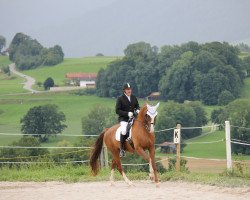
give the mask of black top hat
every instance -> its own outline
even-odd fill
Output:
[[[123,90],[127,89],[131,89],[131,87],[129,83],[125,83],[123,86]]]

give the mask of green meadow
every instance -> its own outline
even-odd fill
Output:
[[[0,132],[15,133],[20,133],[20,120],[27,111],[32,107],[40,105],[49,104],[56,104],[60,111],[64,112],[66,116],[66,125],[68,126],[62,134],[81,134],[81,119],[89,113],[90,109],[99,104],[111,107],[114,107],[115,103],[114,99],[105,98],[101,98],[94,96],[80,96],[74,95],[67,93],[42,93],[44,94],[22,95],[0,98],[0,109],[2,112],[0,120]],[[11,136],[0,136],[0,144],[5,144],[10,142],[16,139],[15,137]],[[77,138],[69,137],[65,138],[61,136],[58,136],[58,139],[67,139],[74,140]]]
[[[0,133],[15,133],[20,134],[20,136],[12,136],[0,135],[0,145],[7,145],[21,137],[20,129],[20,120],[27,112],[32,107],[47,104],[55,104],[60,108],[58,109],[66,114],[66,125],[68,126],[60,135],[53,139],[51,139],[49,143],[43,144],[46,146],[55,146],[60,140],[67,140],[72,143],[73,143],[79,139],[76,137],[67,137],[62,135],[68,134],[77,135],[82,133],[81,121],[83,116],[87,116],[90,111],[94,106],[99,104],[107,106],[114,109],[115,103],[116,100],[111,98],[102,98],[95,96],[79,96],[72,93],[74,92],[50,93],[41,93],[21,95],[17,93],[26,92],[22,88],[22,79],[12,76],[9,78],[0,72]],[[106,67],[111,62],[119,57],[93,57],[91,58],[68,58],[62,63],[54,67],[46,67],[28,71],[24,71],[24,73],[33,77],[38,78],[38,81],[42,81],[49,76],[55,79],[56,83],[61,83],[62,85],[66,73],[71,72],[97,72],[102,67]],[[220,143],[204,144],[189,144],[184,148],[183,155],[186,156],[208,158],[225,158],[225,142],[218,142]],[[216,131],[216,132],[206,135],[188,140],[187,143],[198,142],[204,142],[221,140],[225,137],[223,131]],[[246,78],[244,87],[242,88],[241,98],[250,99],[250,78]],[[209,118],[213,109],[219,108],[219,106],[204,106]],[[10,62],[7,57],[0,57],[0,64],[9,64]],[[15,95],[4,95],[10,93],[16,93]],[[143,105],[144,100],[140,100],[140,104]],[[163,101],[160,108],[164,105]],[[206,132],[210,130],[205,130]]]
[[[35,69],[30,70],[26,70],[21,73],[23,73],[35,78],[37,83],[38,82],[43,82],[49,77],[53,78],[54,81],[56,85],[58,85],[63,86],[66,79],[65,77],[67,73],[81,72],[86,73],[97,73],[100,69],[101,68],[106,68],[107,65],[111,62],[117,59],[119,59],[119,57],[85,57],[83,58],[65,58],[63,62],[55,66],[45,66]]]

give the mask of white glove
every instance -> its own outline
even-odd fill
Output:
[[[140,109],[136,110],[136,113],[139,114],[140,110],[138,110]]]
[[[131,118],[133,117],[133,113],[132,112],[128,112],[128,117]]]

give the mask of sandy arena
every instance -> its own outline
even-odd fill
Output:
[[[238,200],[249,199],[250,193],[250,187],[240,188],[229,188],[210,186],[191,183],[183,182],[162,182],[160,188],[156,188],[155,185],[147,181],[138,181],[134,182],[135,186],[128,187],[124,182],[118,181],[115,186],[109,186],[109,182],[90,182],[74,183],[52,182],[44,182],[40,183],[32,182],[0,182],[0,200],[49,200],[110,200],[118,199],[121,200],[139,200],[166,199],[170,200],[191,199],[193,200],[200,199],[204,200],[209,199]]]

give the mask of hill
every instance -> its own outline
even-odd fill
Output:
[[[30,107],[52,103],[58,105],[59,109],[65,113],[68,127],[62,134],[81,134],[81,118],[89,113],[90,109],[99,104],[105,105],[113,109],[115,104],[115,99],[109,98],[100,98],[96,96],[78,96],[71,93],[45,93],[41,94],[18,95],[12,96],[0,96],[0,133],[20,133],[20,120]],[[93,72],[97,72],[100,67],[105,66],[116,58],[114,57],[96,57],[92,58],[65,59],[65,62],[55,67],[47,67],[29,71],[24,71],[31,76],[42,77],[41,79],[50,75],[59,82],[63,82],[64,74],[72,70],[76,71]],[[208,158],[225,158],[225,142],[218,142],[220,143],[204,144],[188,144],[184,149],[183,155],[188,156]],[[15,84],[22,82],[22,79],[14,78],[11,80],[7,80],[5,75],[1,74],[0,79],[0,94],[6,94],[8,90],[14,93],[23,91],[21,84]],[[217,131],[217,132],[188,140],[187,143],[216,141],[224,138],[224,131]],[[250,101],[250,78],[246,78],[244,87],[242,88],[241,97]],[[6,145],[19,138],[19,136],[5,136],[1,135],[0,145]],[[67,137],[59,136],[46,145],[56,145],[58,141],[64,139],[74,143],[78,139],[75,137]],[[218,108],[218,106],[205,106],[205,108],[209,117],[211,112],[214,108]],[[8,58],[4,57],[0,57],[2,63],[9,63]],[[144,103],[142,100],[141,105]]]
[[[190,156],[204,158],[219,158],[224,159],[226,158],[225,143],[225,142],[212,143],[208,144],[192,144],[193,143],[218,141],[224,139],[225,139],[225,132],[223,131],[215,131],[217,132],[210,133],[200,137],[190,139],[184,142],[189,143],[186,147],[185,147],[182,155],[186,156]],[[248,99],[250,104],[250,77],[249,77],[244,80],[244,87],[242,88],[241,95],[241,99]],[[214,108],[218,108],[218,106],[205,106],[207,113],[211,113],[211,112]],[[246,156],[245,159],[250,159],[250,156]]]
[[[83,58],[65,58],[63,62],[59,64],[52,67],[50,66],[41,67],[37,69],[29,70],[22,71],[23,73],[35,78],[37,83],[38,82],[44,82],[48,77],[52,77],[54,80],[56,85],[64,86],[64,82],[66,73],[75,72],[83,72],[90,73],[88,72],[96,73],[98,72],[100,68],[104,68],[111,62],[119,58],[120,57],[85,57]]]
[[[9,76],[3,73],[0,73],[0,95],[6,94],[19,93],[25,92],[27,91],[22,88],[23,87],[22,85],[23,79],[19,77],[13,75]],[[1,68],[1,67],[9,65],[11,62],[7,56],[0,56],[0,70]]]

